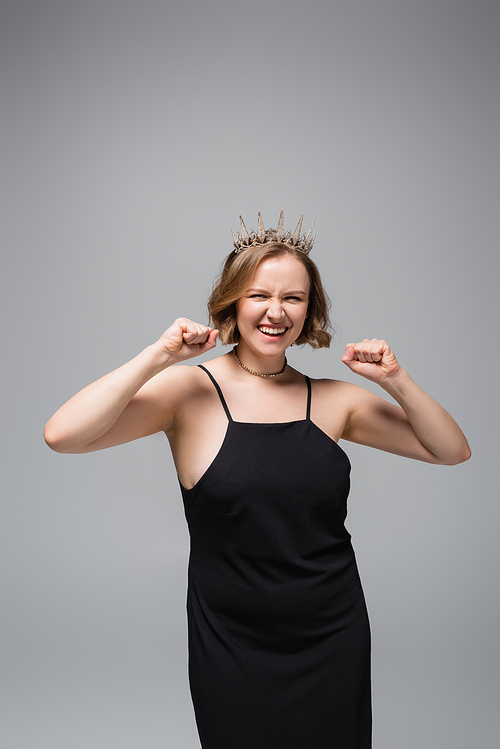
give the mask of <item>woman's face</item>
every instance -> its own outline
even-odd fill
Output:
[[[240,333],[240,345],[261,356],[278,356],[300,336],[307,315],[310,285],[308,273],[302,262],[292,256],[271,257],[261,262],[246,292],[236,303],[236,312],[238,329]]]

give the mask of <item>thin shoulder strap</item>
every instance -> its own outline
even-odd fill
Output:
[[[306,375],[305,377],[308,389],[307,407],[306,416],[306,420],[308,421],[310,420],[311,406],[311,399],[312,391],[310,378]]]
[[[217,391],[228,420],[231,422],[233,421],[220,387],[219,385],[211,373],[202,365],[197,365],[207,374],[214,385]]]

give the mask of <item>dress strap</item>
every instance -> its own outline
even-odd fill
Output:
[[[307,407],[306,414],[306,420],[308,421],[310,420],[311,406],[311,397],[312,391],[310,378],[306,375],[305,377],[308,389]]]
[[[211,373],[202,365],[196,365],[200,368],[207,374],[214,385],[217,391],[228,420],[231,422],[233,421],[220,387],[219,385]]]

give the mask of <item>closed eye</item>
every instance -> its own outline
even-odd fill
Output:
[[[289,301],[299,302],[303,301],[302,297],[294,296],[288,296],[284,298],[286,299],[284,300]],[[248,298],[253,299],[266,299],[267,297],[266,295],[262,294],[253,294],[248,297]]]

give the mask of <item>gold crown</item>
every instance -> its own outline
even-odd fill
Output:
[[[300,236],[301,227],[302,227],[303,216],[301,216],[293,234],[289,231],[285,232],[284,225],[284,210],[281,211],[277,229],[265,229],[262,218],[261,213],[258,213],[258,227],[257,231],[248,231],[241,216],[239,217],[241,226],[241,233],[236,234],[232,231],[234,250],[237,253],[252,247],[255,247],[268,242],[275,241],[290,245],[308,255],[312,248],[316,235],[312,236],[312,232],[314,225],[314,220],[308,233]]]

